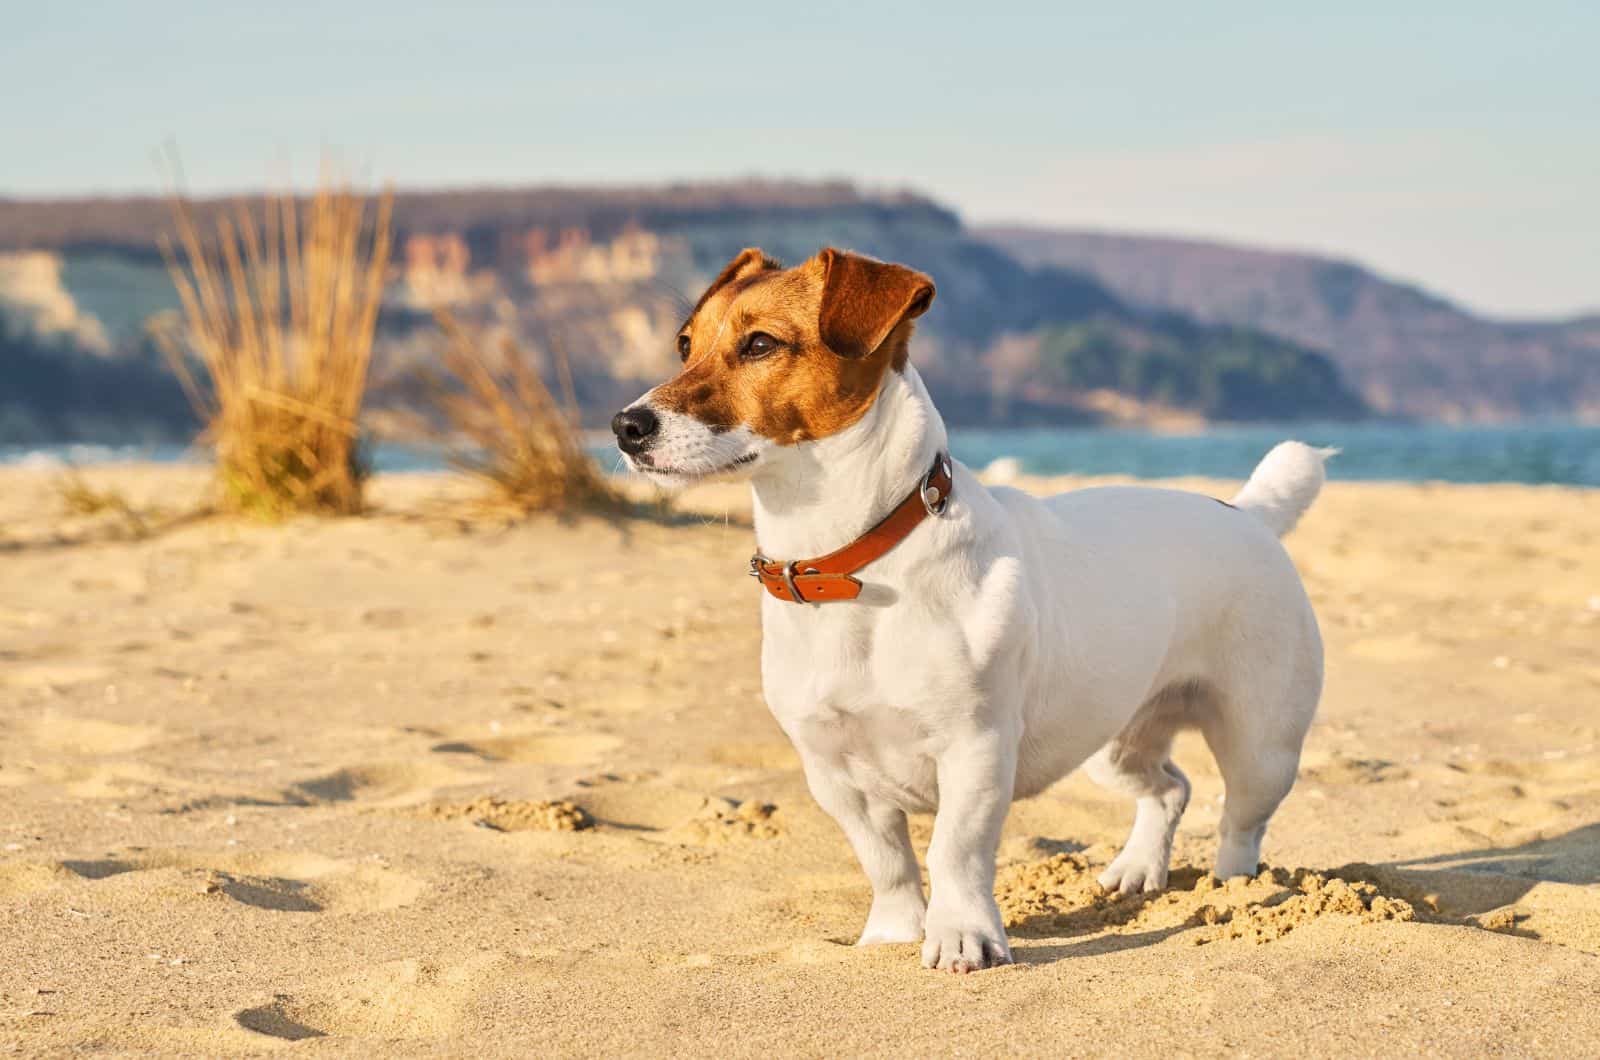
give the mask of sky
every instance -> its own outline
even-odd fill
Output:
[[[160,146],[176,143],[193,192],[255,189],[289,174],[310,181],[325,149],[400,187],[639,182],[752,176],[850,178],[872,189],[918,189],[954,207],[970,222],[1013,222],[1192,236],[1338,254],[1497,316],[1553,316],[1600,308],[1600,3],[1540,3],[1139,3],[564,3],[411,5],[368,2],[0,2],[0,195],[36,197],[161,190]]]

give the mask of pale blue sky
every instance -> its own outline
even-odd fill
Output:
[[[102,4],[4,0],[0,20],[0,195],[58,195],[160,188],[152,150],[170,138],[180,145],[192,189],[209,192],[258,186],[287,166],[309,177],[325,144],[402,186],[635,181],[746,175],[837,176],[930,192],[975,221],[1011,220],[1208,236],[1344,254],[1494,313],[1543,314],[1600,308],[1600,3],[1083,4],[579,4],[179,3],[144,0]]]

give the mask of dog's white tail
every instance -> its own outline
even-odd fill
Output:
[[[1257,516],[1281,537],[1290,532],[1315,500],[1325,481],[1325,461],[1340,452],[1332,448],[1316,448],[1297,441],[1286,441],[1275,446],[1259,463],[1244,486],[1230,503]]]

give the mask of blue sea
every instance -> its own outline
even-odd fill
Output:
[[[978,470],[1001,458],[1013,458],[1024,472],[1038,474],[1130,475],[1146,479],[1194,475],[1230,479],[1243,479],[1271,446],[1287,437],[1343,450],[1330,467],[1331,479],[1479,483],[1502,482],[1600,487],[1600,426],[1553,424],[1500,426],[1299,423],[1283,425],[1218,426],[1191,435],[1128,430],[1068,429],[956,431],[951,438],[955,456]],[[199,454],[179,446],[57,446],[0,447],[0,463],[70,464],[83,465],[126,460],[173,461],[200,459]],[[376,448],[372,460],[378,472],[442,469],[448,465],[439,451],[387,445]],[[596,445],[594,456],[608,470],[617,466],[614,449]]]

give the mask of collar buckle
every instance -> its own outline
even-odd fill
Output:
[[[790,602],[797,603],[810,603],[801,594],[795,580],[797,569],[797,561],[792,561],[783,567],[782,573],[786,587],[790,595]]]

